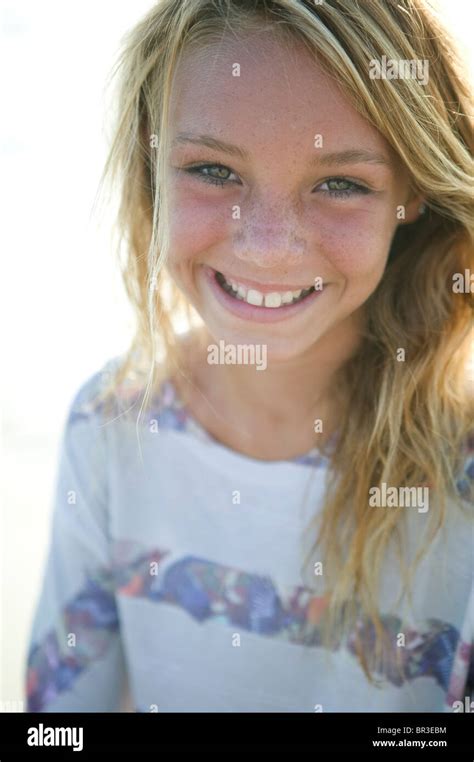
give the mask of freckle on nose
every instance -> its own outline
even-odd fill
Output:
[[[283,264],[298,263],[307,251],[306,240],[287,227],[280,224],[277,229],[263,226],[253,225],[248,227],[244,226],[233,236],[233,247],[235,256],[244,261],[252,261],[262,267],[274,267]]]

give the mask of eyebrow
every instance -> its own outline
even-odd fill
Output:
[[[390,166],[390,162],[387,156],[383,154],[365,149],[350,148],[343,151],[317,155],[310,161],[310,165],[318,164],[323,165],[334,164],[339,166],[347,164],[362,163],[380,164]],[[249,154],[243,149],[235,145],[216,139],[209,135],[195,135],[188,133],[180,133],[172,140],[172,145],[188,143],[205,146],[211,149],[219,151],[239,158],[245,161],[249,160]]]
[[[319,163],[324,165],[327,164],[334,164],[339,165],[357,163],[367,163],[380,164],[390,166],[390,161],[384,154],[364,149],[348,149],[343,151],[324,154],[319,158]]]
[[[235,156],[244,160],[249,160],[249,154],[244,150],[236,146],[217,139],[207,135],[194,135],[187,133],[179,133],[172,142],[172,145],[183,143],[189,143],[201,145]]]

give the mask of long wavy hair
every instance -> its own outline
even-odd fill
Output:
[[[281,36],[282,43],[295,40],[304,45],[339,83],[360,114],[379,130],[409,170],[412,188],[426,200],[426,211],[416,222],[400,226],[395,233],[383,278],[366,303],[366,327],[356,354],[338,371],[338,381],[345,403],[336,445],[332,450],[325,502],[317,525],[308,524],[310,548],[302,567],[311,585],[311,558],[324,557],[324,583],[330,592],[323,630],[333,645],[360,615],[374,627],[376,647],[370,657],[358,648],[360,661],[369,679],[383,653],[385,634],[378,608],[382,566],[393,540],[397,542],[402,593],[410,591],[416,566],[451,512],[467,509],[455,486],[474,415],[468,372],[472,326],[472,293],[453,290],[453,276],[470,268],[473,247],[472,126],[469,85],[453,41],[425,0],[325,0],[322,4],[301,0],[160,0],[126,36],[113,74],[115,115],[114,133],[100,186],[120,191],[116,229],[125,287],[137,315],[135,338],[104,392],[104,398],[117,397],[127,376],[144,376],[140,416],[163,377],[182,366],[175,317],[179,313],[191,327],[197,317],[164,269],[169,247],[167,227],[167,156],[169,149],[169,105],[175,71],[183,52],[219,41],[228,29],[243,34],[263,25]],[[427,517],[427,531],[412,561],[404,557],[402,507],[376,511],[368,505],[369,489],[382,485],[428,486],[437,499]],[[392,80],[369,77],[369,61],[387,59],[429,61],[429,82],[423,85],[414,78]],[[405,362],[397,362],[397,349],[405,348]]]

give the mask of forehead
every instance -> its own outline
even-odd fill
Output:
[[[205,132],[240,145],[254,146],[293,141],[313,146],[315,134],[322,134],[325,148],[332,149],[341,148],[340,141],[370,147],[386,147],[385,141],[378,131],[358,113],[335,79],[325,72],[321,64],[300,41],[283,39],[267,29],[251,31],[239,37],[227,34],[214,43],[186,51],[178,67],[173,85],[171,103],[171,131]]]

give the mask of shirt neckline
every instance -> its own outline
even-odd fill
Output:
[[[292,458],[275,460],[258,459],[235,450],[216,439],[192,414],[181,398],[172,380],[168,378],[163,381],[159,395],[160,408],[172,413],[174,419],[171,423],[172,427],[181,431],[186,431],[207,444],[218,448],[229,455],[236,456],[250,463],[265,466],[273,466],[285,464],[292,464],[317,467],[327,465],[334,450],[339,436],[339,431],[335,432],[329,437],[323,450],[315,446],[305,453]]]

